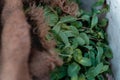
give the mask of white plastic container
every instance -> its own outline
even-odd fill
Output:
[[[110,11],[107,15],[107,17],[109,20],[109,25],[107,29],[108,37],[109,44],[113,52],[113,58],[111,62],[112,64],[112,69],[114,74],[115,80],[120,80],[120,0],[107,0],[107,2],[110,6]]]

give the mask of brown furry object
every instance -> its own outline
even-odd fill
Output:
[[[49,28],[50,29],[46,23],[44,17],[44,12],[42,8],[37,7],[34,5],[33,5],[28,13],[31,17],[31,20],[34,20],[36,23],[36,25],[35,29],[37,30],[36,34],[37,32],[38,36],[43,48],[49,52],[54,49],[56,45],[54,40],[50,41],[48,41],[46,40],[46,36],[49,32]]]
[[[4,4],[4,0],[0,0],[0,15],[2,10]]]
[[[49,65],[51,64],[49,63],[50,61],[49,62],[47,58],[48,56],[49,55],[44,52],[41,52],[36,50],[32,50],[31,53],[32,53],[30,62],[30,66],[31,72],[30,70],[32,77],[33,75],[33,79],[34,77],[37,78],[39,80],[50,80],[49,77],[49,71],[50,71],[49,67],[53,67]],[[35,55],[34,56],[34,54],[35,54]],[[43,64],[43,62],[44,62],[44,63]]]
[[[36,26],[37,32],[37,34],[39,38],[39,42],[43,45],[41,46],[43,50],[42,51],[38,50],[35,48],[30,51],[31,45],[29,30],[30,32],[30,26],[26,21],[26,19],[22,8],[23,6],[22,0],[5,0],[5,5],[2,14],[2,23],[3,27],[2,34],[2,66],[0,76],[0,80],[31,80],[31,77],[29,76],[34,76],[38,78],[40,80],[49,80],[49,72],[55,68],[57,66],[61,66],[63,62],[62,61],[58,56],[58,55],[54,50],[55,46],[56,46],[54,41],[46,41],[45,37],[49,30],[49,28],[46,23],[44,19],[43,10],[42,8],[36,8],[35,6],[31,8],[30,15],[31,13],[31,19],[35,20],[36,22],[37,28]],[[28,59],[30,55],[31,52],[30,64],[29,62],[28,64]],[[31,75],[28,73],[31,72]],[[32,46],[33,48],[33,45]]]
[[[53,6],[59,6],[62,10],[64,12],[73,16],[76,16],[78,12],[78,5],[74,2],[69,2],[66,0],[42,0],[40,1],[48,4],[51,4]]]
[[[69,2],[66,0],[54,0],[55,3],[53,4],[57,4],[63,11],[64,12],[73,16],[76,16],[78,11],[78,5],[74,2]]]
[[[43,9],[39,7],[35,7],[35,5],[32,7],[31,8],[29,14],[31,17],[31,19],[35,21],[36,23],[36,28],[34,29],[37,29],[37,34],[39,38],[40,42],[41,43],[43,48],[49,53],[47,54],[55,55],[57,58],[58,56],[57,57],[55,51],[54,53],[54,49],[56,45],[56,44],[54,40],[48,41],[46,40],[46,36],[49,32],[49,28],[50,29],[48,25],[46,23],[44,17],[44,13]]]
[[[1,16],[3,5],[4,4],[3,0],[0,0],[0,73],[1,71],[1,37],[2,29],[1,20]]]
[[[24,2],[28,3],[34,1],[32,2],[37,2],[38,4],[38,2],[47,4],[48,5],[56,7],[57,6],[61,8],[63,12],[73,16],[77,16],[78,11],[79,9],[77,3],[73,2],[69,2],[68,0],[26,0],[28,1],[24,0]]]
[[[65,5],[66,6],[61,6],[61,8],[64,12],[69,14],[73,16],[76,16],[78,12],[78,5],[76,3],[72,2]]]
[[[57,52],[56,54],[54,50],[55,46],[55,42],[53,41],[47,41],[45,38],[46,36],[49,32],[49,28],[45,21],[44,16],[44,12],[42,8],[37,7],[34,5],[33,5],[28,13],[30,16],[32,21],[33,20],[37,23],[33,23],[36,24],[35,30],[36,29],[37,29],[37,33],[39,40],[39,42],[43,45],[40,47],[43,47],[43,50],[42,51],[35,49],[32,50],[31,56],[32,60],[30,62],[30,66],[31,74],[41,80],[47,80],[51,79],[49,77],[49,72],[55,68],[57,66],[61,66],[63,63],[61,59],[59,58]]]
[[[30,8],[30,10],[28,14],[31,16],[31,20],[34,20],[36,22],[36,26],[38,27],[34,28],[37,30],[37,33],[39,37],[39,39],[41,43],[44,48],[48,49],[52,46],[48,45],[48,41],[45,40],[45,36],[48,34],[49,28],[45,21],[44,16],[44,12],[42,8],[39,8],[34,5]]]
[[[62,64],[61,60],[57,59],[56,56],[52,56],[45,51],[39,51],[36,49],[32,49],[31,53],[33,53],[31,55],[30,68],[32,76],[38,79],[39,80],[50,80],[50,76],[49,78],[50,73],[49,75],[50,71],[52,71],[55,67],[56,65],[55,64],[59,65],[57,64],[61,65]]]
[[[23,3],[22,5],[22,0],[5,0],[5,4],[2,14],[2,19],[3,23],[2,21],[3,26],[2,41],[2,68],[0,80],[31,80],[29,73],[28,64],[28,59],[30,51],[30,36],[29,34],[30,26],[26,21],[26,19],[24,13],[22,9]]]
[[[1,19],[1,15],[4,3],[4,1],[2,0],[0,0],[0,48],[1,46],[1,36],[2,28]]]

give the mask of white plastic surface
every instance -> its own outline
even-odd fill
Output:
[[[109,20],[109,25],[107,30],[108,36],[108,38],[109,44],[113,52],[113,58],[111,62],[112,64],[112,69],[114,74],[115,80],[120,80],[120,0],[107,0],[107,1],[110,6],[110,11],[107,15],[107,17]]]

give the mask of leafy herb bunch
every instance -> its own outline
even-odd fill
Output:
[[[57,44],[56,49],[56,51],[60,53],[59,55],[60,55],[64,62],[63,66],[56,68],[51,74],[51,80],[107,80],[106,74],[111,74],[110,64],[109,60],[112,58],[112,54],[110,49],[108,45],[106,32],[106,28],[108,21],[105,17],[106,16],[103,16],[109,9],[108,5],[106,5],[104,0],[98,0],[93,6],[91,10],[91,12],[87,12],[79,8],[79,10],[76,17],[63,13],[61,9],[59,7],[55,7],[53,8],[52,6],[44,5],[44,12],[46,19],[46,20],[51,28],[50,32],[51,32],[53,36],[49,35],[47,35],[47,39],[49,40],[53,38],[55,39]],[[79,4],[79,0],[74,0],[78,2]]]

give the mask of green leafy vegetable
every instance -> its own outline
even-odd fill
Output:
[[[55,8],[51,6],[50,5],[49,7],[41,4],[43,6],[44,6],[44,11],[46,19],[46,21],[50,27],[51,29],[50,31],[53,36],[50,38],[52,36],[48,36],[49,39],[52,39],[54,35],[54,38],[57,44],[56,46],[56,50],[59,51],[60,55],[64,62],[63,66],[59,67],[56,68],[51,74],[51,80],[107,80],[105,76],[107,75],[105,74],[110,74],[111,69],[110,68],[110,63],[108,60],[112,58],[113,56],[111,51],[108,45],[106,31],[105,29],[107,25],[108,21],[105,17],[99,19],[99,15],[100,16],[107,11],[108,11],[108,6],[104,8],[101,8],[102,5],[103,7],[104,0],[98,0],[93,6],[91,12],[87,12],[81,9],[81,7],[79,11],[80,15],[75,17],[64,13],[65,12],[62,12],[61,8]],[[79,2],[79,0],[69,0],[72,1]],[[53,9],[51,11],[50,7]]]

